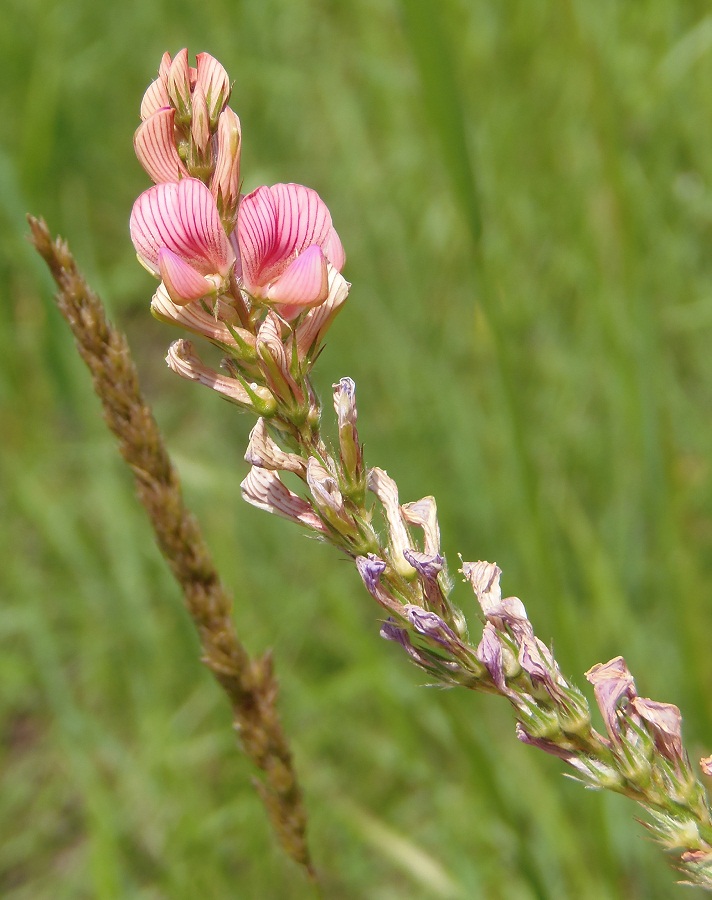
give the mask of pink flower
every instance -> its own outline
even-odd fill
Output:
[[[130,221],[130,233],[140,262],[153,274],[161,278],[173,302],[180,305],[222,291],[236,259],[222,226],[215,201],[210,191],[200,180],[185,177],[179,183],[161,183],[142,193],[134,204]]]
[[[244,197],[239,206],[236,234],[242,273],[242,288],[254,298],[279,306],[283,318],[292,318],[305,308],[319,305],[327,299],[329,292],[328,263],[339,272],[344,266],[345,256],[341,242],[333,226],[329,210],[315,191],[298,184],[278,184],[271,187],[261,187]]]

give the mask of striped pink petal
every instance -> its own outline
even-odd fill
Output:
[[[180,306],[212,293],[215,289],[214,285],[171,250],[162,247],[158,253],[158,267],[161,278],[173,302]]]
[[[270,302],[290,307],[289,311],[282,311],[286,318],[290,318],[302,309],[322,303],[328,297],[328,277],[327,262],[321,247],[312,245],[294,260],[267,291],[267,298]]]
[[[243,282],[247,291],[255,296],[262,297],[260,287],[268,285],[268,280],[263,277],[264,261],[271,252],[276,239],[276,204],[270,188],[263,185],[242,199],[238,214],[238,231],[237,235]]]
[[[273,259],[282,260],[302,251],[307,247],[313,245],[323,246],[332,228],[331,216],[326,205],[315,191],[304,186],[290,183],[276,185],[271,189],[275,197],[277,206],[277,241],[273,249]]]
[[[180,182],[159,184],[142,193],[134,204],[130,221],[130,233],[139,258],[154,274],[159,274],[158,255],[162,247],[170,250],[203,275],[214,274],[227,275],[234,261],[234,256],[222,226],[214,198],[207,187],[198,179],[184,178]]]
[[[136,131],[134,137],[134,149],[140,163],[155,183],[178,181],[190,174],[180,158],[175,144],[174,127],[175,109],[165,108],[157,111],[142,123]]]
[[[196,89],[199,85],[204,92],[207,102],[211,124],[214,125],[229,98],[230,92],[230,83],[228,75],[223,66],[210,54],[204,52],[196,54],[197,74]]]

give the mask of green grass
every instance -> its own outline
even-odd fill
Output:
[[[0,39],[4,71],[0,149],[0,342],[0,544],[0,734],[0,892],[4,898],[299,898],[311,896],[299,874],[275,849],[245,761],[236,749],[226,705],[197,658],[197,643],[111,441],[64,325],[52,307],[50,283],[25,242],[24,212],[41,214],[66,237],[135,349],[143,381],[225,578],[237,593],[236,623],[251,651],[274,647],[286,727],[292,737],[310,814],[312,843],[328,898],[668,899],[675,879],[622,798],[595,795],[561,777],[561,764],[515,742],[510,711],[494,698],[428,689],[393,646],[378,639],[378,612],[351,567],[289,525],[246,507],[238,497],[249,419],[167,372],[161,357],[174,334],[147,315],[153,283],[135,262],[126,230],[131,203],[148,182],[131,153],[139,101],[165,49],[210,50],[235,79],[232,104],[243,119],[245,186],[293,180],[316,187],[329,204],[346,248],[352,299],[336,323],[316,375],[324,396],[342,374],[356,378],[366,459],[398,479],[403,500],[435,494],[447,555],[498,560],[506,592],[521,596],[537,629],[571,676],[622,652],[644,694],[682,707],[687,744],[696,757],[712,750],[712,160],[712,19],[704,2],[485,2],[296,2],[107,4],[6,0]],[[475,623],[474,602],[461,585],[458,599]]]

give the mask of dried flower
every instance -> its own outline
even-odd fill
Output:
[[[328,535],[328,529],[314,510],[310,503],[288,489],[274,472],[260,467],[253,467],[241,484],[242,498],[255,507],[305,526],[324,535]]]

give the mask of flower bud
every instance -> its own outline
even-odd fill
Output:
[[[363,457],[356,426],[357,414],[355,399],[355,384],[351,378],[342,378],[339,383],[333,385],[334,391],[333,395],[334,405],[337,417],[340,451],[340,457],[345,477],[350,485],[359,485],[363,478]]]
[[[354,521],[345,508],[344,501],[336,479],[316,458],[310,457],[307,464],[306,475],[306,480],[311,492],[315,505],[323,517],[340,533],[346,535],[353,535],[356,530]]]
[[[256,350],[261,363],[261,368],[268,384],[279,400],[293,412],[304,404],[305,400],[304,393],[291,374],[288,358],[281,334],[281,324],[274,312],[270,311],[258,330],[256,342]]]
[[[214,57],[207,53],[201,52],[196,55],[196,89],[200,87],[206,99],[209,118],[210,130],[214,130],[219,117],[230,97],[230,85],[229,78],[225,69]]]
[[[188,52],[185,47],[176,56],[171,63],[167,75],[166,84],[168,95],[172,104],[176,108],[179,121],[187,124],[190,120],[192,112],[190,68],[188,62]]]
[[[217,128],[215,169],[210,184],[226,232],[230,234],[234,229],[237,218],[240,189],[241,128],[238,116],[228,107],[220,115]]]
[[[197,152],[197,159],[193,161],[193,166],[204,165],[206,161],[205,157],[210,139],[209,116],[207,102],[202,87],[198,84],[193,92],[192,99],[191,135],[194,148]]]

